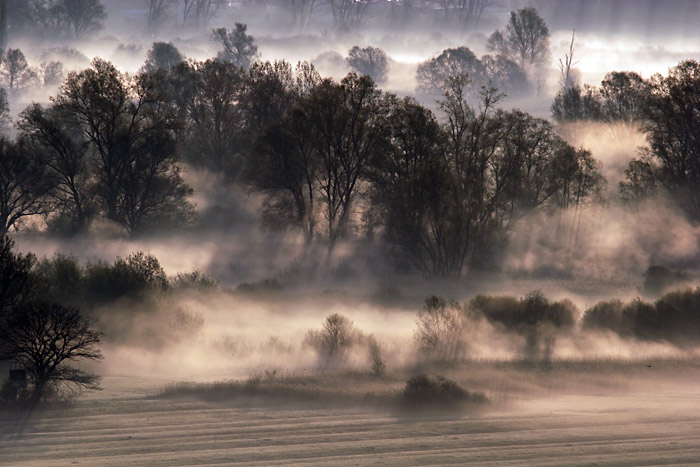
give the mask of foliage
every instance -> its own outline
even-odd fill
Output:
[[[449,80],[461,76],[466,78],[466,95],[472,97],[478,97],[481,86],[486,84],[486,71],[484,66],[481,62],[468,47],[463,46],[458,48],[445,49],[436,57],[426,61],[418,66],[416,77],[418,84],[417,92],[432,96],[441,96],[446,90]]]
[[[36,257],[32,254],[23,254],[13,252],[14,243],[9,236],[2,236],[0,239],[0,321],[2,320],[2,316],[10,312],[14,307],[23,302],[30,300],[37,291],[38,285],[34,271],[34,267],[36,263]]]
[[[171,69],[185,60],[184,56],[179,51],[171,42],[154,42],[152,46],[148,51],[146,55],[146,59],[143,68],[147,72],[152,72],[157,70],[170,71]]]
[[[389,67],[387,55],[382,49],[370,46],[362,48],[358,46],[353,46],[348,52],[348,56],[346,59],[346,64],[360,75],[367,75],[377,84],[383,84],[386,80]]]
[[[315,349],[321,358],[324,364],[335,364],[343,361],[346,356],[346,352],[352,347],[364,342],[364,336],[361,331],[354,326],[353,322],[344,316],[335,313],[326,317],[323,323],[320,331],[311,330],[307,332],[305,343]]]

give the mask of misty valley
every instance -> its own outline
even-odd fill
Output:
[[[466,465],[691,465],[700,463],[700,80],[700,1],[555,0],[0,0],[0,465]]]

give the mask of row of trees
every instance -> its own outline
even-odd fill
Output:
[[[700,62],[687,60],[670,69],[667,76],[656,74],[646,81],[634,72],[614,72],[607,75],[599,88],[572,86],[558,93],[552,108],[554,118],[559,122],[614,121],[641,128],[646,135],[649,143],[647,147],[640,149],[638,157],[631,161],[625,172],[625,179],[619,186],[622,197],[627,201],[637,201],[661,193],[668,195],[693,221],[700,220],[700,104]]]

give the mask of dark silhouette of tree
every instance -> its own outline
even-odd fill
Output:
[[[370,46],[363,48],[354,45],[348,52],[348,56],[345,63],[356,72],[361,75],[365,75],[370,76],[375,83],[379,84],[383,84],[386,80],[389,67],[386,53],[382,49]]]
[[[667,190],[692,220],[700,220],[700,130],[700,64],[692,59],[680,63],[669,71],[668,76],[655,75],[648,81],[648,89],[645,95],[645,130],[649,143],[649,150],[646,154],[647,167],[654,176],[659,186]]]
[[[244,71],[232,63],[216,60],[209,60],[187,66],[181,70],[180,83],[177,88],[182,102],[179,106],[186,110],[187,139],[185,145],[185,158],[195,165],[207,167],[215,171],[222,172],[230,177],[237,177],[243,164],[243,147],[245,124],[244,110],[240,103],[243,97],[245,81]]]
[[[311,243],[315,234],[319,202],[316,184],[317,172],[320,166],[316,148],[316,143],[310,118],[303,108],[295,104],[287,109],[278,123],[270,126],[258,139],[249,167],[248,179],[255,190],[264,193],[266,197],[263,212],[263,221],[266,226],[274,230],[282,230],[292,225],[301,228],[307,245]],[[294,95],[296,99],[305,98],[322,79],[311,65],[303,64],[297,70]]]
[[[418,84],[418,91],[434,97],[441,96],[446,88],[448,80],[459,75],[467,76],[469,85],[466,91],[468,96],[477,97],[481,86],[485,84],[485,67],[469,48],[463,47],[445,50],[438,56],[419,65],[416,77]]]
[[[352,72],[338,84],[326,79],[313,89],[301,106],[310,120],[313,129],[320,165],[316,178],[316,183],[324,204],[323,210],[329,241],[329,256],[339,238],[345,234],[352,215],[352,207],[359,188],[359,183],[372,155],[381,148],[387,109],[381,93],[370,78],[366,76],[359,77]]]
[[[219,52],[217,59],[222,61],[231,62],[236,66],[247,70],[258,57],[258,50],[253,37],[247,34],[247,25],[240,23],[236,23],[234,29],[229,31],[225,28],[218,28],[213,30],[212,34],[213,40],[221,43],[223,50]]]
[[[97,347],[103,334],[92,329],[92,323],[81,315],[77,308],[67,307],[52,303],[28,302],[16,306],[4,320],[0,329],[0,355],[3,359],[16,361],[27,371],[31,387],[30,404],[38,404],[51,388],[60,393],[67,390],[99,389],[98,376],[93,373],[73,367],[68,363],[85,359],[97,360],[103,357]]]
[[[70,73],[58,96],[53,99],[56,108],[76,121],[81,127],[97,157],[96,173],[99,189],[97,193],[103,204],[107,218],[121,224],[131,233],[158,225],[176,224],[190,221],[192,208],[186,199],[192,192],[183,182],[177,160],[177,141],[175,134],[179,127],[176,115],[163,92],[163,73],[144,73],[131,80],[127,79],[110,63],[96,58],[92,67],[77,73]]]
[[[584,87],[577,86],[573,86],[567,89],[560,89],[555,98],[551,108],[552,114],[555,121],[559,123],[581,121],[601,121],[605,115],[603,106],[601,102],[599,91],[595,88],[585,84]]]
[[[9,103],[7,92],[4,88],[0,88],[0,134],[4,134],[10,124],[11,120],[9,113],[10,112]]]
[[[25,218],[31,216],[45,214],[50,206],[46,201],[46,195],[52,188],[44,176],[44,170],[38,159],[25,142],[21,140],[16,143],[2,137],[0,141],[0,237],[4,236],[12,229],[18,229],[20,222]]]
[[[605,117],[608,121],[617,121],[629,124],[642,121],[644,117],[644,96],[646,89],[646,84],[639,74],[632,72],[611,72],[606,75],[601,84],[600,93],[602,100],[602,104]]]
[[[33,271],[36,261],[36,257],[32,254],[13,253],[14,241],[8,236],[2,236],[0,239],[0,324],[9,311],[20,303],[27,301],[37,292],[37,281]]]
[[[69,28],[70,34],[75,38],[81,38],[93,32],[101,30],[103,26],[102,22],[107,16],[104,6],[99,0],[58,0],[57,5],[60,9],[60,13],[62,13]]]
[[[250,132],[252,142],[270,126],[278,123],[287,109],[295,103],[297,96],[294,72],[291,65],[283,60],[272,62],[256,62],[250,68],[246,76],[242,102],[244,108],[246,124]]]
[[[184,56],[179,51],[171,42],[154,42],[151,48],[147,53],[145,62],[143,68],[144,71],[151,72],[158,70],[169,71],[174,67],[185,60]]]
[[[547,25],[534,8],[527,8],[511,12],[509,20],[504,30],[494,32],[489,38],[487,46],[489,50],[493,51],[519,64],[522,70],[529,74],[532,69],[545,63],[549,55],[549,40],[550,34]]]
[[[45,174],[54,188],[50,194],[54,218],[51,224],[69,232],[78,232],[87,227],[98,210],[95,198],[95,187],[93,175],[94,165],[90,155],[89,143],[78,124],[71,116],[54,108],[44,108],[39,104],[32,104],[20,114],[18,126],[28,138],[34,153],[38,155],[40,164],[45,168]]]

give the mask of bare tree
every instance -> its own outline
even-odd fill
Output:
[[[575,30],[573,30],[569,49],[569,53],[565,55],[565,60],[559,59],[559,65],[561,74],[559,86],[565,91],[577,85],[574,73],[573,67],[580,62],[573,62],[574,50]]]
[[[365,0],[361,1],[351,0],[327,0],[331,8],[335,26],[343,28],[349,28],[362,23],[365,18],[369,7],[379,2],[379,0]]]
[[[102,334],[92,328],[92,323],[81,315],[77,308],[68,308],[57,304],[32,302],[17,306],[3,322],[0,328],[0,358],[7,360],[13,360],[22,365],[27,372],[32,386],[32,391],[29,402],[33,404],[39,403],[51,387],[57,392],[90,389],[99,389],[98,376],[93,373],[73,367],[68,363],[80,360],[97,360],[103,358],[96,345],[100,343]]]
[[[23,53],[20,49],[9,49],[5,52],[2,68],[2,73],[7,83],[9,90],[12,91],[19,87],[29,84],[37,78],[35,73],[29,66]]]

